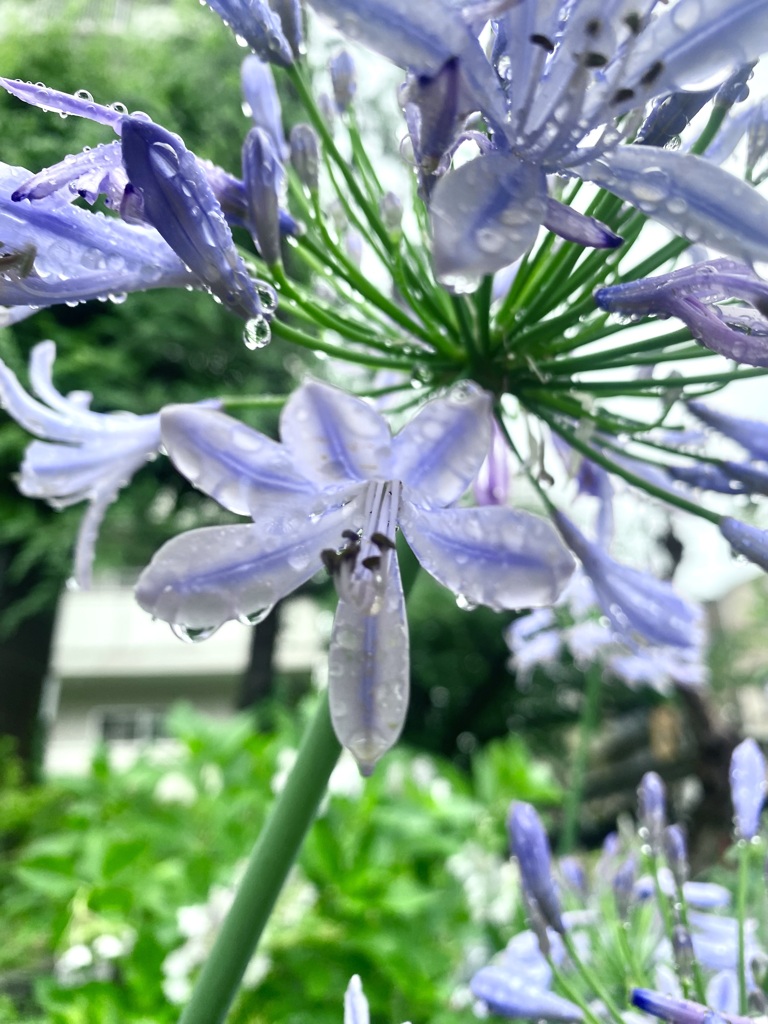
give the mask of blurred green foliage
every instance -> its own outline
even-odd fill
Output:
[[[163,996],[163,960],[185,944],[177,913],[181,907],[205,904],[217,886],[229,886],[257,834],[273,792],[289,765],[312,699],[296,715],[274,711],[275,733],[254,732],[250,715],[215,723],[180,705],[169,717],[173,748],[148,749],[127,772],[115,771],[106,750],[99,752],[88,776],[20,791],[9,768],[0,792],[0,832],[5,836],[0,885],[5,932],[14,938],[0,949],[0,993],[18,991],[13,1014],[0,1020],[29,1021],[41,1018],[52,1024],[99,1024],[103,1022],[171,1024],[179,1010]],[[472,1014],[449,1011],[450,994],[466,981],[467,957],[479,941],[495,948],[505,933],[504,922],[485,920],[475,897],[469,900],[448,858],[482,848],[495,871],[505,855],[504,815],[510,797],[549,802],[559,794],[546,768],[532,761],[520,740],[509,738],[474,756],[474,772],[469,778],[447,762],[398,748],[364,784],[349,760],[332,779],[329,798],[306,843],[295,878],[269,927],[265,949],[271,965],[257,989],[243,991],[231,1019],[233,1024],[312,1021],[339,1024],[343,991],[352,973],[361,974],[377,1022],[472,1020]],[[93,977],[94,969],[65,974],[61,957],[71,947],[92,947],[98,936],[131,934],[129,950],[106,965],[103,978]],[[493,873],[487,885],[494,901],[501,897]],[[517,914],[513,895],[508,923]]]

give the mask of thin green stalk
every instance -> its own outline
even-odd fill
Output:
[[[558,985],[564,992],[567,998],[581,1009],[588,1024],[604,1024],[590,1008],[587,1002],[581,995],[577,988],[569,982],[564,973],[551,957],[548,957],[548,962],[553,973],[553,976]]]
[[[737,843],[738,867],[737,892],[738,948],[739,1009],[740,1014],[746,1014],[748,1007],[747,994],[745,932],[746,902],[747,898],[749,857],[749,845],[746,840],[742,839]]]
[[[599,723],[600,700],[602,685],[602,666],[597,662],[592,662],[585,674],[585,686],[584,701],[580,719],[578,744],[571,768],[570,785],[565,799],[564,818],[559,847],[560,856],[573,851],[577,841],[579,815],[583,799],[587,764],[590,744]]]
[[[693,384],[724,384],[734,380],[768,375],[768,368],[758,368],[748,370],[741,370],[720,374],[704,374],[664,378],[657,380],[630,379],[605,382],[561,380],[553,379],[547,381],[547,388],[583,391],[606,395],[621,395],[659,389],[680,389]]]
[[[346,347],[331,344],[314,335],[310,335],[280,320],[273,320],[271,324],[272,335],[296,344],[313,352],[321,352],[348,362],[387,369],[413,370],[413,359],[395,356],[388,358]]]
[[[311,90],[305,81],[302,72],[294,65],[285,71],[298,94],[301,102],[314,128],[322,140],[324,151],[338,167],[358,205],[365,213],[369,223],[373,228],[386,251],[392,250],[392,242],[379,214],[378,208],[372,205],[358,183],[349,165],[338,150],[329,129],[315,103]]]
[[[244,973],[256,947],[286,878],[296,858],[326,790],[328,780],[339,756],[340,747],[332,729],[327,694],[323,694],[314,717],[304,735],[296,762],[282,791],[277,798],[257,841],[231,908],[197,982],[190,1001],[183,1012],[178,1024],[222,1024],[236,995]]]
[[[620,360],[627,360],[626,365],[633,365],[635,356],[645,352],[662,351],[671,346],[690,342],[690,332],[686,329],[630,343],[610,349],[605,349],[592,354],[560,359],[540,360],[537,365],[542,372],[559,374],[593,370],[602,367],[594,361],[602,358],[609,359],[618,364]],[[605,329],[605,335],[589,337],[583,344],[593,343],[624,329],[624,325],[617,324]],[[706,355],[708,351],[702,348],[700,351],[702,355]]]
[[[581,957],[570,933],[566,930],[562,937],[564,945],[570,958],[587,983],[603,1003],[616,1024],[625,1024],[621,1011],[599,977]]]
[[[659,487],[642,477],[625,468],[584,442],[575,430],[571,430],[544,409],[543,404],[537,403],[532,411],[551,426],[554,431],[559,434],[574,448],[589,459],[643,491],[665,502],[706,520],[719,526],[721,516],[676,494]]]

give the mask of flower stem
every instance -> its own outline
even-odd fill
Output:
[[[325,794],[328,780],[338,758],[340,747],[332,729],[327,696],[325,692],[303,738],[297,760],[262,829],[232,905],[211,953],[203,968],[191,998],[178,1024],[221,1024],[238,990],[242,978],[288,874],[299,852],[305,835]]]
[[[602,679],[602,666],[595,661],[585,673],[585,684],[584,701],[580,719],[578,743],[571,769],[571,781],[566,797],[563,823],[559,847],[560,855],[570,853],[576,844],[578,822],[583,796],[590,741],[598,724]]]
[[[749,857],[750,852],[749,845],[746,840],[740,839],[737,845],[738,867],[737,894],[738,946],[739,1010],[740,1014],[746,1014],[748,1005],[747,994],[746,961],[745,925],[747,894]]]

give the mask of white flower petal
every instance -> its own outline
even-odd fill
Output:
[[[330,508],[320,517],[303,517],[293,514],[244,525],[209,527],[190,531],[171,540],[158,551],[139,579],[136,590],[137,602],[155,617],[194,630],[212,629],[231,619],[246,619],[259,615],[308,579],[322,567],[320,552],[327,547],[338,548],[343,530],[356,508],[354,501]]]
[[[429,402],[410,420],[393,441],[394,466],[392,475],[411,488],[422,503],[430,507],[443,507],[457,501],[471,484],[490,449],[491,435],[491,395],[475,385],[469,384],[454,389],[446,396]]]
[[[297,470],[321,488],[356,481],[391,479],[391,434],[386,420],[368,403],[329,385],[309,380],[293,393],[283,409],[280,424],[281,439],[289,453]]]
[[[425,511],[404,500],[399,522],[411,547],[424,568],[446,587],[473,604],[483,604],[497,610],[532,607],[553,603],[573,572],[574,560],[548,521],[535,515],[497,506]]]
[[[672,150],[645,146],[623,145],[578,169],[581,176],[600,185],[692,242],[701,242],[721,252],[749,262],[768,259],[768,202],[756,189],[701,157]]]
[[[430,211],[433,236],[433,259],[436,276],[442,283],[459,291],[467,291],[477,286],[484,275],[493,273],[515,261],[533,244],[546,211],[546,181],[543,171],[534,164],[519,162],[509,152],[490,152],[450,171],[439,179],[432,196]]]
[[[232,512],[244,515],[257,515],[276,504],[293,507],[298,503],[308,511],[317,487],[296,469],[290,453],[285,447],[235,419],[213,409],[187,406],[172,406],[163,410],[161,418],[162,439],[169,455],[180,472],[196,486]]]
[[[404,598],[396,558],[392,556],[381,608],[376,615],[361,612],[355,604],[340,599],[334,621],[328,661],[330,707],[333,725],[340,742],[353,754],[362,774],[369,775],[378,760],[398,739],[407,713],[409,686],[409,640]]]

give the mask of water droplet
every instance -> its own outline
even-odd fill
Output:
[[[149,157],[153,167],[159,174],[167,178],[171,178],[177,175],[179,171],[179,157],[174,148],[169,143],[153,142],[149,148]]]
[[[238,615],[237,620],[240,624],[247,626],[255,626],[264,621],[271,612],[274,606],[270,605],[250,613]]]
[[[170,627],[173,634],[185,643],[199,643],[208,639],[218,630],[219,626],[204,627],[195,629],[171,622]]]
[[[465,595],[459,593],[456,596],[456,604],[459,609],[463,611],[472,611],[478,606],[469,600]]]
[[[243,338],[245,346],[250,350],[255,350],[263,348],[271,341],[271,331],[269,323],[264,316],[259,315],[247,321],[245,326]]]

